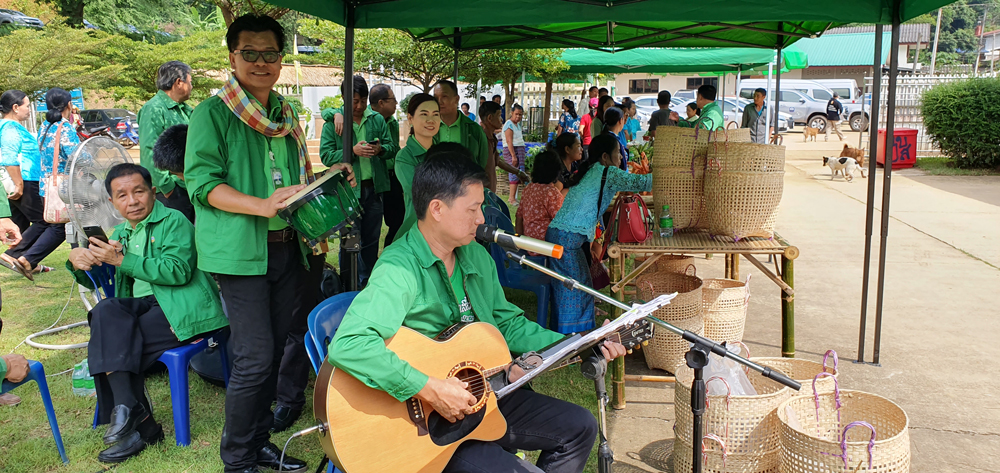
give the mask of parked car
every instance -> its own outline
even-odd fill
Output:
[[[671,96],[676,98],[683,99],[688,101],[692,101],[696,99],[697,90],[689,89],[681,89]]]
[[[84,126],[87,130],[91,130],[101,126],[107,126],[109,131],[116,140],[120,140],[130,133],[137,137],[139,128],[136,114],[130,111],[123,109],[88,109],[80,111],[82,121]]]
[[[30,17],[19,11],[7,9],[0,9],[0,26],[6,25],[36,28],[40,29],[44,27],[44,23],[39,18]]]

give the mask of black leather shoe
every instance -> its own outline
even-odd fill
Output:
[[[296,409],[289,407],[278,405],[273,412],[274,420],[272,430],[275,433],[280,433],[290,428],[298,419],[301,415],[303,409]]]
[[[292,457],[286,454],[284,458],[284,462],[279,467],[279,463],[281,456],[281,449],[271,442],[267,442],[258,452],[257,457],[257,467],[263,470],[291,473],[298,473],[305,472],[308,466],[306,462]]]
[[[165,438],[161,428],[157,428],[156,434],[149,438],[144,438],[138,431],[134,430],[129,434],[124,437],[121,441],[99,453],[98,460],[103,463],[109,463],[114,464],[123,462],[128,459],[139,454],[149,445],[157,444]]]
[[[112,445],[118,443],[136,431],[136,427],[142,422],[146,420],[149,416],[142,404],[138,403],[134,407],[130,408],[124,405],[117,405],[113,408],[110,419],[110,424],[103,438],[105,445]]]

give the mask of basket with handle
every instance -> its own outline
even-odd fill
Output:
[[[781,146],[716,141],[710,145],[704,177],[705,221],[711,234],[732,239],[736,241],[750,236],[772,238],[778,209],[783,191],[784,162],[785,148]]]
[[[812,395],[795,396],[782,403],[777,410],[780,428],[781,450],[781,471],[788,473],[843,472],[906,473],[910,467],[910,450],[907,415],[897,404],[881,396],[865,392],[849,390],[840,391],[835,382],[834,391],[818,392],[815,387]],[[818,373],[817,379],[823,377],[834,379],[831,373]]]
[[[685,274],[692,276],[696,276],[697,270],[694,264],[694,257],[683,255],[661,255],[655,263],[656,270],[659,272],[678,273]]]
[[[704,436],[702,443],[702,472],[707,473],[779,473],[780,457],[780,450],[753,455],[736,455],[728,453],[724,440],[714,434]],[[692,456],[693,450],[691,444],[679,438],[675,438],[673,450],[673,472],[684,473],[692,471]]]
[[[710,141],[713,142],[719,141],[735,143],[752,143],[751,128],[727,128],[717,131],[711,136]],[[731,125],[737,122],[730,122]]]
[[[749,286],[750,276],[748,276],[745,282],[729,279],[705,279],[702,290],[705,331],[704,336],[712,340],[742,341],[744,333],[748,304],[750,296]]]
[[[729,457],[754,455],[759,456],[776,452],[780,449],[778,422],[776,411],[777,406],[792,396],[792,391],[755,373],[749,373],[749,379],[758,394],[745,396],[729,395],[707,395],[706,409],[703,416],[704,432],[718,435],[725,440]],[[690,400],[694,375],[693,370],[686,366],[681,366],[676,374],[675,395],[675,437],[691,445],[692,418]]]
[[[801,385],[801,389],[793,395],[813,395],[813,385],[820,393],[834,390],[839,366],[839,360],[837,354],[834,350],[827,350],[822,363],[796,358],[772,357],[754,357],[749,359],[755,362],[782,372],[792,379],[798,381]],[[833,376],[824,376],[816,378],[819,374],[826,372]],[[766,382],[778,385],[775,381],[765,380]],[[832,364],[828,363],[832,360]]]
[[[669,205],[675,230],[704,228],[704,198],[703,187],[705,166],[710,137],[712,132],[696,128],[662,127],[656,130],[657,135],[653,145],[656,162],[652,172],[653,176],[652,190],[656,212],[664,205]]]
[[[655,311],[652,315],[670,323],[683,330],[687,330],[701,335],[703,331],[702,306],[701,299],[702,279],[684,274],[663,272],[654,272],[644,274],[636,278],[636,286],[639,299],[650,300],[661,294],[678,293],[671,303]],[[678,365],[684,363],[684,354],[690,345],[679,336],[666,330],[654,328],[654,334],[648,346],[643,350],[649,369],[660,369],[673,373]]]

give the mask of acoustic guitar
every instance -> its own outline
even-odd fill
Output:
[[[468,388],[478,401],[473,412],[457,423],[451,423],[434,411],[431,406],[415,398],[400,402],[382,390],[370,388],[349,374],[324,362],[317,379],[314,397],[314,412],[323,427],[321,432],[324,451],[337,467],[348,473],[440,473],[458,447],[466,440],[494,441],[506,434],[507,424],[497,405],[497,400],[542,372],[606,339],[620,342],[629,350],[638,348],[653,335],[652,326],[643,317],[668,301],[668,296],[661,296],[662,300],[639,313],[635,308],[613,322],[586,335],[574,335],[535,358],[550,354],[550,359],[515,382],[495,391],[498,376],[504,378],[504,371],[512,362],[508,346],[498,329],[488,323],[473,323],[460,326],[445,338],[431,339],[403,326],[386,344],[388,348],[416,369],[428,375],[443,379],[454,377],[468,383]]]

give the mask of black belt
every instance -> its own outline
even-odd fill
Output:
[[[294,240],[297,236],[296,232],[292,229],[289,226],[281,230],[268,231],[267,236],[267,243],[279,243],[288,242]]]
[[[374,180],[372,179],[368,179],[360,181],[360,184],[362,188],[374,188]]]

